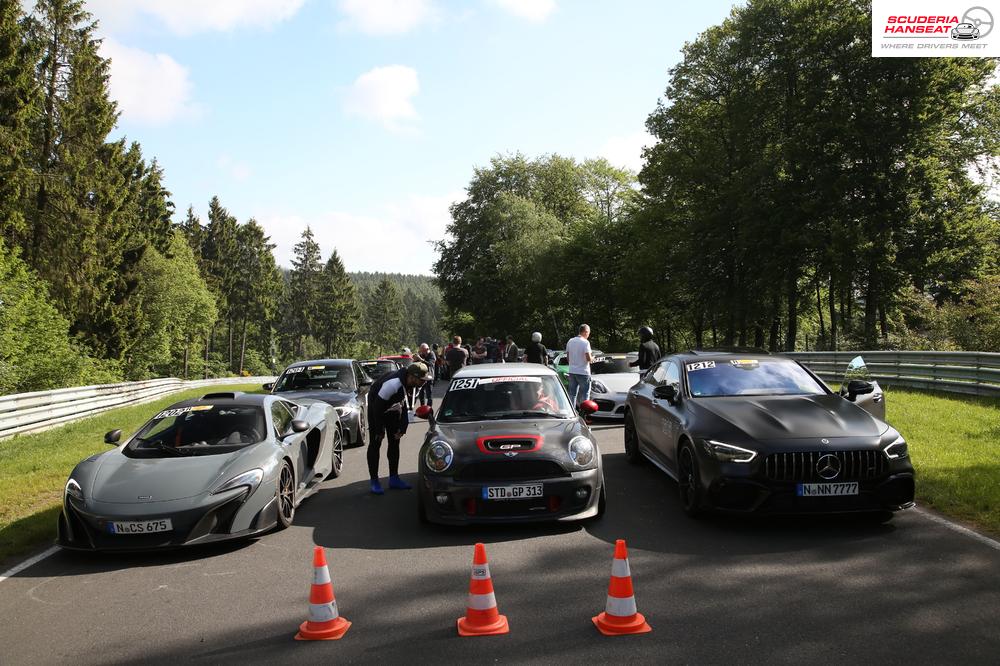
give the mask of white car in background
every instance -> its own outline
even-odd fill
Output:
[[[630,367],[629,364],[637,359],[637,353],[633,352],[627,355],[609,355],[591,365],[591,398],[598,406],[598,411],[592,414],[596,418],[623,419],[629,389],[641,380],[641,374],[638,367]]]

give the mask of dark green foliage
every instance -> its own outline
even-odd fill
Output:
[[[399,351],[399,343],[401,339],[401,328],[404,320],[403,301],[397,286],[387,278],[383,278],[374,289],[366,309],[367,334],[370,341],[376,345],[381,353],[394,353]]]
[[[356,288],[348,275],[336,250],[334,250],[324,268],[321,279],[321,292],[316,304],[319,310],[319,337],[324,347],[324,355],[329,358],[347,356],[359,330],[361,310]]]

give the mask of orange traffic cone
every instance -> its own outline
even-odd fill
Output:
[[[621,635],[646,633],[652,630],[641,613],[637,612],[627,555],[625,540],[618,539],[616,543],[605,613],[604,611],[591,619],[600,632],[606,635]]]
[[[506,634],[509,630],[507,618],[499,614],[493,588],[484,545],[478,542],[475,546],[468,598],[466,615],[457,621],[458,632],[460,636],[472,636]]]
[[[298,632],[295,637],[296,640],[336,640],[342,638],[352,623],[339,615],[323,547],[315,546],[313,559],[314,577],[310,592],[309,619],[301,624]]]

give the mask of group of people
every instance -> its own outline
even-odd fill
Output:
[[[534,332],[523,352],[509,335],[503,341],[481,336],[474,347],[464,343],[458,335],[439,353],[437,344],[422,343],[412,357],[413,363],[392,373],[387,373],[374,382],[368,393],[368,416],[369,438],[367,455],[371,493],[378,495],[385,494],[378,475],[381,444],[386,438],[389,469],[389,488],[405,490],[412,487],[398,476],[399,444],[409,424],[410,397],[415,390],[420,405],[433,405],[432,388],[436,378],[448,379],[463,367],[471,364],[521,361],[549,365],[548,351],[542,343],[542,333]],[[577,335],[566,343],[570,397],[577,406],[590,398],[591,374],[590,364],[595,361],[589,341],[590,326],[581,323]],[[644,325],[638,332],[640,343],[637,361],[629,364],[645,372],[660,358],[660,351],[650,327]],[[411,354],[410,349],[403,347],[403,354]]]

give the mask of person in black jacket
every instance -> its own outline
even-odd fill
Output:
[[[653,340],[653,330],[648,326],[643,326],[638,331],[641,343],[639,348],[637,361],[628,364],[632,367],[638,366],[641,372],[645,372],[660,358],[661,354],[659,347]]]
[[[420,362],[416,362],[393,373],[387,373],[374,382],[368,391],[368,412],[369,440],[367,458],[370,477],[370,489],[373,494],[382,495],[384,492],[379,480],[379,468],[380,450],[383,437],[387,438],[387,457],[389,465],[389,488],[408,490],[412,487],[400,478],[398,473],[399,453],[399,443],[408,426],[408,411],[406,407],[406,396],[414,388],[421,388],[429,376],[427,366]]]
[[[542,335],[539,331],[531,334],[531,343],[526,346],[525,351],[525,361],[529,363],[536,363],[548,366],[549,362],[548,353],[546,347],[541,343]]]

